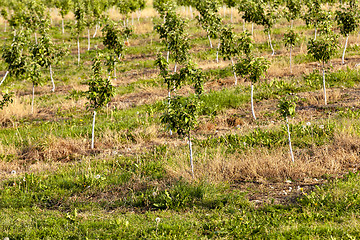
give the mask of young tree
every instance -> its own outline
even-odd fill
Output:
[[[48,35],[48,30],[49,29],[45,28],[41,30],[42,36],[39,40],[38,44],[34,45],[31,50],[32,52],[33,59],[42,67],[50,68],[49,69],[50,77],[52,84],[52,90],[50,91],[54,92],[55,90],[55,83],[53,77],[53,73],[52,66],[59,61],[59,59],[63,57],[66,53],[66,50],[60,46],[53,43],[49,34]]]
[[[5,63],[7,66],[7,70],[3,78],[0,83],[0,87],[6,79],[8,75],[17,77],[18,78],[26,73],[27,59],[25,54],[24,53],[24,48],[26,47],[27,43],[27,38],[26,34],[22,31],[21,31],[13,37],[13,39],[11,45],[4,45],[2,49],[2,58],[4,59]]]
[[[85,27],[85,9],[84,5],[82,1],[80,1],[75,3],[74,10],[75,19],[76,21],[74,26],[73,26],[74,28],[77,40],[78,52],[78,65],[80,65],[80,36],[83,31]]]
[[[35,59],[34,61],[29,62],[31,63],[27,66],[27,71],[26,76],[27,74],[27,79],[31,81],[32,85],[32,93],[31,110],[32,115],[34,112],[34,101],[35,91],[35,87],[41,85],[43,82],[42,76],[41,67],[37,62]],[[35,56],[31,56],[31,59],[33,60],[33,57]]]
[[[60,11],[60,14],[62,18],[61,26],[62,28],[62,34],[66,33],[65,32],[64,27],[64,20],[65,16],[69,13],[73,6],[72,4],[73,4],[72,0],[56,0],[55,3],[56,9],[57,7]]]
[[[264,26],[264,32],[268,34],[269,44],[271,48],[272,52],[271,56],[275,56],[275,51],[272,44],[271,35],[271,30],[275,24],[278,17],[278,13],[279,9],[278,8],[278,4],[275,0],[271,0],[266,3],[264,2],[259,2],[257,7],[258,11],[258,16],[257,20],[258,20],[257,24],[260,25]]]
[[[285,5],[286,3],[286,8],[285,15],[286,19],[290,22],[291,29],[293,28],[293,24],[294,20],[300,17],[302,5],[302,1],[300,0],[286,0]]]
[[[166,46],[168,52],[167,55],[167,62],[169,59],[169,56],[175,62],[174,71],[175,73],[177,69],[177,64],[181,64],[186,62],[188,58],[188,52],[190,47],[189,43],[188,36],[185,31],[186,23],[182,18],[181,19],[171,7],[165,15],[165,19],[164,23],[155,26],[155,30],[160,34],[160,38]]]
[[[245,22],[248,22],[252,24],[251,30],[251,34],[253,37],[254,33],[254,24],[258,22],[258,16],[259,16],[257,8],[257,2],[253,0],[241,0],[240,4],[238,6],[238,11],[239,13],[243,12],[242,17]]]
[[[202,71],[195,66],[191,61],[187,62],[186,66],[181,69],[179,73],[175,73],[170,76],[168,74],[166,68],[167,63],[163,57],[159,55],[160,74],[166,78],[170,78],[170,82],[175,82],[171,79],[176,79],[177,86],[180,86],[182,83],[187,82],[194,84],[195,92],[195,96],[189,97],[184,97],[176,96],[170,99],[167,111],[163,114],[161,118],[161,122],[169,127],[171,131],[175,131],[181,136],[187,136],[189,148],[192,177],[194,178],[194,169],[193,158],[192,141],[191,132],[197,124],[199,112],[201,108],[202,103],[200,97],[204,90],[204,85],[205,77]]]
[[[279,100],[278,109],[278,111],[285,121],[287,129],[289,146],[291,158],[291,159],[294,164],[294,156],[292,148],[291,138],[289,124],[288,118],[291,117],[293,117],[295,114],[296,104],[297,98],[292,96],[287,96]]]
[[[347,8],[343,7],[340,11],[336,11],[336,18],[335,18],[340,28],[340,32],[346,39],[344,48],[342,56],[342,64],[344,64],[344,59],[349,37],[349,34],[353,32],[358,28],[359,24],[358,15],[358,11],[355,7],[351,7]]]
[[[326,85],[325,84],[325,64],[329,62],[330,60],[335,54],[338,47],[338,44],[336,35],[331,34],[327,34],[321,37],[320,37],[315,40],[311,39],[308,44],[308,54],[311,54],[314,58],[316,60],[320,62],[322,66],[323,74],[323,80],[324,100],[324,104],[327,105]]]
[[[293,48],[298,41],[299,41],[299,37],[297,33],[296,33],[291,29],[286,33],[285,32],[284,36],[283,40],[285,44],[285,46],[290,48],[290,57],[289,61],[290,65],[290,71],[292,74],[292,52]]]
[[[246,55],[250,54],[252,46],[250,35],[245,32],[241,34],[240,35],[240,36],[235,35],[231,27],[226,26],[222,28],[222,29],[220,37],[220,46],[219,51],[222,56],[223,56],[224,60],[231,60],[235,81],[235,85],[237,85],[237,78],[235,69],[234,64],[234,58],[239,56],[242,52]]]
[[[92,132],[91,149],[94,149],[95,122],[97,111],[106,106],[114,95],[114,89],[110,82],[110,78],[102,78],[102,54],[97,54],[93,61],[92,70],[93,70],[93,74],[91,79],[87,81],[89,88],[87,92],[87,99],[90,101],[87,105],[88,108],[93,110],[93,119]]]
[[[303,15],[303,19],[304,19],[307,26],[314,26],[315,30],[314,36],[314,40],[316,40],[317,36],[318,28],[323,28],[325,27],[320,25],[323,25],[328,26],[328,22],[330,21],[330,13],[321,9],[321,0],[307,0],[309,1],[305,1],[308,11]]]
[[[251,82],[251,106],[252,114],[255,121],[256,119],[254,108],[253,91],[254,93],[254,84],[260,80],[266,73],[269,67],[269,63],[265,58],[261,57],[253,57],[249,56],[240,60],[235,66],[236,71],[240,76],[244,77]]]
[[[107,58],[106,66],[107,64],[108,68],[109,77],[111,72],[115,73],[114,74],[114,78],[116,79],[116,63],[120,61],[120,60],[123,56],[125,48],[124,40],[119,37],[124,35],[124,29],[123,31],[119,29],[117,25],[114,22],[110,21],[105,26],[102,31],[103,31],[103,43],[105,47],[109,50],[109,55],[105,58]]]
[[[190,160],[192,177],[195,178],[194,171],[193,156],[191,136],[191,132],[195,127],[198,123],[197,118],[198,120],[198,115],[200,107],[200,103],[197,97],[184,97],[176,96],[172,98],[172,99],[167,110],[161,117],[161,122],[167,126],[172,130],[177,132],[181,136],[187,136],[190,154]]]
[[[218,7],[219,9],[218,3],[217,1],[207,0],[202,0],[204,1],[199,1],[195,4],[196,8],[199,12],[199,16],[196,17],[201,27],[206,31],[209,42],[211,49],[213,46],[211,40],[211,38],[216,38],[220,30],[221,22],[221,18],[218,12]]]
[[[229,8],[230,8],[230,13],[231,15],[230,14],[231,24],[233,21],[233,8],[236,7],[237,1],[235,0],[223,0],[224,4]]]

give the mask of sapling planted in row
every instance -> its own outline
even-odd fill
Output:
[[[326,34],[325,36],[319,37],[315,40],[311,39],[308,44],[308,54],[311,54],[314,58],[316,60],[320,62],[322,66],[323,76],[323,82],[324,100],[324,104],[327,105],[326,85],[325,78],[325,64],[329,62],[331,58],[335,55],[338,47],[338,44],[336,35],[330,34]]]
[[[354,7],[349,7],[351,8],[342,8],[341,11],[336,11],[336,18],[335,18],[340,28],[340,33],[346,38],[345,43],[345,44],[342,56],[342,64],[346,63],[345,62],[345,55],[346,49],[348,44],[349,34],[353,32],[357,29],[359,25],[358,14],[358,9]]]
[[[102,77],[102,59],[103,55],[97,54],[93,61],[92,69],[93,73],[92,78],[87,81],[87,85],[89,86],[89,90],[87,92],[87,98],[89,101],[86,108],[93,110],[92,138],[91,139],[91,149],[94,149],[95,122],[97,111],[98,111],[109,103],[111,99],[114,95],[114,89],[110,81],[110,77],[106,78]]]
[[[251,108],[253,119],[256,120],[256,118],[254,108],[254,84],[260,80],[266,73],[268,69],[270,64],[269,61],[262,57],[256,57],[248,56],[248,57],[241,59],[235,66],[236,71],[240,76],[244,77],[251,82]]]
[[[291,140],[291,137],[289,123],[288,117],[293,117],[295,114],[296,104],[297,98],[294,96],[288,95],[279,100],[278,109],[278,111],[283,118],[286,124],[288,136],[289,147],[291,159],[294,164],[294,157]]]
[[[285,33],[284,36],[283,40],[284,42],[286,47],[290,48],[290,57],[289,59],[290,71],[292,74],[292,54],[293,48],[298,41],[299,41],[299,37],[297,33],[295,33],[292,29]]]

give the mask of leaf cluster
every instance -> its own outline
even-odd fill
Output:
[[[177,63],[185,63],[188,59],[188,54],[190,47],[189,43],[188,36],[185,31],[187,25],[186,21],[177,15],[173,9],[169,9],[166,13],[164,17],[165,17],[165,21],[161,24],[155,25],[155,30],[159,33],[163,43],[167,46],[167,50],[171,52],[170,57]]]
[[[25,32],[21,31],[14,36],[11,45],[4,45],[2,48],[2,57],[7,65],[7,69],[9,72],[9,74],[18,77],[26,73],[27,62],[27,58],[25,54],[24,53],[24,49],[27,47],[28,37]]]
[[[348,9],[346,8],[342,8],[342,9],[340,12],[339,10],[335,12],[336,16],[335,15],[335,19],[340,28],[340,33],[345,36],[347,36],[352,32],[353,32],[358,28],[359,24],[358,16],[359,18],[358,10],[353,8]]]
[[[293,20],[294,20],[300,17],[301,13],[302,5],[302,1],[300,0],[286,0],[286,8],[285,16],[288,21]]]
[[[253,46],[250,36],[251,35],[246,32],[244,32],[239,35],[236,35],[233,31],[231,26],[226,26],[222,28],[222,29],[220,37],[220,46],[219,50],[220,54],[224,57],[224,60],[229,60],[233,57],[238,56],[243,52],[246,56],[250,54]]]
[[[92,78],[87,81],[87,85],[89,86],[89,90],[86,92],[87,98],[89,101],[87,107],[90,108],[97,110],[105,106],[111,99],[114,95],[114,88],[111,83],[109,78],[103,78],[102,75],[102,59],[103,55],[101,54],[97,54],[97,56],[93,59],[93,63],[92,68],[93,74]]]
[[[144,9],[146,4],[145,0],[116,0],[115,3],[115,4],[119,10],[120,13],[123,14],[127,15],[128,14],[134,12],[139,9]]]
[[[195,5],[196,8],[199,12],[199,16],[196,17],[200,25],[207,33],[211,38],[216,38],[220,30],[221,26],[221,18],[218,12],[219,4],[217,1],[209,0],[205,0],[201,1],[198,1]]]
[[[289,117],[293,117],[295,114],[296,107],[296,103],[298,99],[296,96],[292,95],[287,95],[279,100],[279,102],[277,106],[278,110],[277,110],[280,115],[285,119]]]
[[[124,52],[125,48],[124,40],[120,37],[128,33],[127,28],[123,29],[119,29],[118,25],[111,21],[109,21],[104,27],[102,30],[103,34],[103,42],[104,46],[115,53],[119,59]]]
[[[261,79],[261,77],[265,76],[266,73],[270,65],[269,61],[262,57],[245,57],[247,58],[243,58],[235,64],[235,70],[237,74],[245,78],[253,83],[255,83]]]
[[[13,102],[13,99],[12,98],[14,93],[12,92],[8,93],[10,92],[3,92],[2,100],[0,100],[0,107],[1,111],[4,107],[8,106],[8,104]]]
[[[193,128],[198,124],[197,120],[200,108],[201,108],[201,104],[198,98],[194,97],[186,97],[176,96],[171,99],[167,111],[162,115],[160,119],[162,124],[166,125],[172,130],[177,132],[180,136],[188,135]]]
[[[292,30],[289,30],[286,34],[285,32],[283,40],[284,42],[286,47],[291,47],[295,46],[295,45],[299,40],[299,35],[296,33],[291,29]]]
[[[279,3],[275,1],[266,1],[262,0],[258,1],[254,0],[243,0],[239,6],[239,12],[244,12],[243,16],[241,17],[247,22],[251,22],[260,25],[264,26],[265,30],[265,32],[269,32],[275,23],[277,19],[279,16],[278,11]]]
[[[308,54],[311,54],[314,58],[315,60],[319,61],[324,64],[330,61],[331,58],[335,55],[338,48],[338,43],[336,35],[330,34],[332,35],[327,35],[317,38],[316,40],[312,39],[308,42]]]

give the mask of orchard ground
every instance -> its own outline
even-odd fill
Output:
[[[52,37],[59,43],[65,42],[71,46],[71,53],[57,66],[53,67],[57,90],[52,94],[50,81],[43,86],[36,88],[35,113],[31,114],[31,86],[29,82],[8,80],[3,86],[16,92],[14,102],[0,112],[0,223],[0,239],[73,238],[77,239],[138,238],[170,239],[227,238],[239,239],[250,238],[287,239],[292,238],[333,239],[360,238],[359,218],[360,190],[359,186],[360,148],[359,69],[359,37],[357,33],[350,36],[345,65],[341,64],[341,48],[327,69],[328,105],[323,105],[321,66],[307,55],[306,43],[313,35],[313,30],[308,28],[299,20],[294,23],[295,32],[301,33],[301,41],[293,50],[293,73],[289,71],[288,52],[281,39],[290,25],[284,18],[276,24],[272,34],[276,55],[271,57],[271,50],[267,43],[267,35],[256,25],[253,38],[258,55],[266,57],[272,63],[264,81],[255,85],[255,108],[258,120],[252,120],[250,105],[250,83],[242,81],[235,87],[229,60],[216,63],[216,49],[210,49],[206,35],[197,24],[195,19],[189,19],[189,33],[191,37],[191,56],[207,77],[199,126],[194,131],[195,180],[191,178],[187,141],[169,133],[160,123],[159,118],[166,105],[167,90],[154,63],[157,52],[163,49],[158,36],[153,29],[153,23],[161,21],[149,3],[139,20],[134,19],[134,35],[130,38],[124,61],[118,67],[115,96],[105,110],[98,115],[94,150],[90,150],[92,114],[85,107],[86,100],[78,92],[86,90],[84,82],[91,77],[91,60],[102,47],[101,31],[91,42],[91,50],[87,52],[87,40],[85,34],[81,40],[82,64],[77,66],[77,46],[67,30],[65,35],[61,34],[60,17],[53,11]],[[296,117],[290,120],[295,157],[295,164],[290,160],[284,123],[276,112],[277,99],[289,93],[299,96]],[[243,31],[243,21],[234,9],[234,28],[237,33]],[[193,93],[193,88],[186,86],[177,93],[186,96]],[[2,44],[8,43],[9,32],[0,31]],[[112,10],[109,15],[118,21],[122,17]],[[191,16],[180,7],[178,13],[185,17]],[[230,23],[229,8],[224,22]],[[74,18],[70,15],[66,19],[69,23]],[[245,24],[245,28],[250,30],[251,24]],[[2,21],[0,30],[5,28]]]

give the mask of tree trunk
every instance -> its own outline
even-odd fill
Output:
[[[314,40],[315,41],[317,37],[317,27],[315,27]]]
[[[210,43],[210,48],[214,48],[213,47],[210,35],[209,34],[208,32],[207,36],[208,34],[209,45]]]
[[[169,86],[168,91],[168,104],[170,107],[171,95],[171,89]],[[170,136],[172,136],[172,132],[171,128],[169,132]]]
[[[80,46],[79,35],[77,38],[78,52],[78,65],[80,65]]]
[[[34,112],[34,92],[35,86],[33,82],[32,91],[32,96],[31,111],[32,115]]]
[[[251,34],[253,37],[254,39],[254,23],[251,23]]]
[[[55,90],[55,85],[53,77],[52,67],[51,63],[49,67],[51,82],[52,82],[52,86],[53,86],[51,91],[54,92]]]
[[[342,59],[342,64],[344,64],[345,52],[346,52],[347,44],[348,44],[349,34],[348,34],[346,38],[346,40],[343,52]]]
[[[62,17],[62,34],[64,34],[64,19]]]
[[[189,6],[190,14],[191,19],[193,19],[193,15],[192,6]]]
[[[3,78],[0,83],[0,87],[2,85],[6,78],[9,72],[10,71],[6,71],[6,72]]]
[[[233,72],[235,80],[234,86],[235,85],[237,85],[237,77],[235,69],[235,65],[233,60],[231,57],[232,68],[233,66]]]
[[[224,5],[223,9],[224,19],[226,16],[226,5]]]
[[[253,94],[254,96],[253,91],[254,93],[254,87],[252,81],[251,84],[251,106],[252,114],[255,121],[256,119],[254,108],[254,101]]]
[[[289,146],[291,158],[291,159],[294,164],[294,157],[292,147],[291,138],[289,125],[287,116],[286,119],[286,123],[288,135]]]
[[[175,63],[174,69],[174,73],[176,73],[177,69],[177,63]]]
[[[168,49],[167,54],[166,61],[169,62],[169,55],[170,53]]]
[[[138,10],[137,19],[139,23],[140,21],[141,13],[141,9]]]
[[[233,8],[231,6],[230,10],[231,16],[231,23],[233,23]]]
[[[114,79],[117,80],[117,76],[116,67],[116,62],[114,62]]]
[[[193,179],[195,178],[194,175],[194,171],[193,156],[192,145],[191,138],[191,134],[189,131],[188,140],[189,150],[190,154],[190,158],[191,170]]]
[[[95,109],[93,113],[93,117],[92,132],[92,136],[91,145],[91,149],[94,149],[94,137],[95,123],[96,116],[96,112]]]
[[[88,52],[90,49],[90,30],[88,27]]]
[[[99,27],[97,23],[95,27],[95,31],[93,37],[94,38],[95,38],[97,34],[98,28]]]
[[[274,56],[275,54],[275,53],[272,43],[270,33],[270,31],[268,31],[268,34],[269,42],[272,52],[271,56]]]
[[[292,44],[290,47],[290,61],[289,59],[290,63],[290,73],[292,73]]]
[[[219,63],[219,53],[220,43],[219,41],[217,48],[216,58],[216,62]]]
[[[327,104],[327,97],[326,93],[325,78],[325,67],[323,62],[323,83],[324,97],[324,102],[326,106]]]

